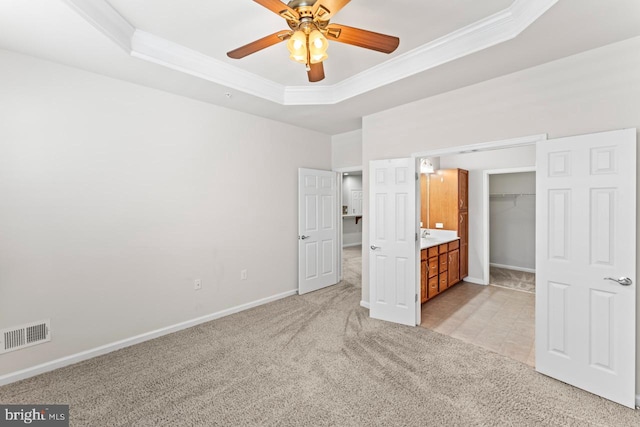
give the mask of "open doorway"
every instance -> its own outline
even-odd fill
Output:
[[[484,172],[484,194],[489,199],[484,201],[488,207],[488,213],[485,217],[486,236],[488,240],[486,249],[489,255],[485,261],[489,263],[484,270],[489,272],[488,282],[492,285],[531,293],[535,292],[535,168],[518,168],[516,169],[492,170]]]
[[[343,281],[346,281],[360,287],[362,279],[362,239],[363,193],[362,168],[351,168],[342,172],[341,199],[341,228],[342,232],[341,259],[341,277]]]
[[[421,326],[496,352],[532,366],[535,362],[535,294],[515,290],[507,286],[491,286],[491,263],[495,269],[509,266],[533,269],[533,264],[511,261],[510,254],[521,253],[533,256],[535,249],[535,210],[525,221],[530,221],[531,237],[526,240],[527,247],[514,249],[513,245],[523,244],[517,236],[511,239],[504,228],[510,228],[518,225],[502,222],[504,218],[494,218],[493,231],[498,237],[490,237],[492,214],[506,216],[514,222],[523,221],[523,217],[515,219],[518,207],[531,202],[522,200],[528,196],[518,196],[518,204],[515,211],[510,212],[514,199],[506,194],[525,194],[535,193],[535,145],[442,155],[430,159],[430,163],[438,166],[430,175],[428,182],[439,181],[456,171],[468,170],[468,253],[464,253],[468,264],[468,276],[454,286],[450,285],[423,304],[421,308]],[[428,186],[421,189],[421,209],[433,214],[434,210],[428,205],[442,203],[437,193]],[[504,195],[501,200],[491,193],[491,177],[497,177],[499,172],[508,171],[528,173],[526,178],[515,175],[505,175],[494,182],[494,191]],[[533,188],[521,189],[518,185],[521,180],[533,184]],[[440,222],[429,218],[428,227],[435,227]],[[490,243],[494,244],[492,253]]]

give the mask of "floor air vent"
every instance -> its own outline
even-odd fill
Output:
[[[50,320],[40,321],[41,322],[32,323],[17,327],[5,329],[0,331],[0,354],[28,347],[38,344],[50,341]]]

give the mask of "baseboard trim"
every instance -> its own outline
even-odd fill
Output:
[[[99,356],[124,348],[147,341],[204,323],[249,309],[297,294],[297,289],[285,292],[251,302],[233,307],[214,313],[158,329],[118,341],[61,358],[18,371],[0,376],[0,386],[5,385],[41,374]]]
[[[490,266],[493,267],[502,268],[517,271],[519,271],[531,273],[535,273],[535,269],[507,265],[492,263],[490,263]]]
[[[342,248],[349,247],[360,246],[362,245],[361,241],[360,243],[353,243],[347,244],[343,244]]]
[[[640,407],[640,394],[638,395],[636,395],[636,409],[639,409]]]
[[[362,300],[360,302],[360,306],[361,306],[367,309],[371,309],[370,308],[369,302]]]
[[[483,281],[485,280],[481,279],[472,277],[467,277],[463,278],[463,281],[475,284],[482,285],[488,285]]]

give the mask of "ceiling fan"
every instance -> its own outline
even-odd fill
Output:
[[[309,82],[319,82],[325,77],[323,63],[327,56],[328,40],[344,43],[385,53],[392,53],[399,45],[400,38],[342,25],[330,23],[330,19],[351,0],[292,0],[287,4],[277,0],[253,0],[259,4],[284,18],[291,29],[277,32],[226,53],[230,58],[239,59],[286,40],[291,59],[306,66]]]

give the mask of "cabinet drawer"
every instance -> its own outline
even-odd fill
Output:
[[[455,240],[455,241],[448,243],[448,251],[452,251],[452,250],[460,248],[459,247],[459,240]]]
[[[448,270],[448,254],[446,253],[439,255],[439,272],[441,273]]]
[[[438,255],[438,248],[437,246],[433,246],[433,247],[428,248],[428,258],[430,258]]]
[[[436,257],[428,259],[428,267],[429,271],[428,273],[428,277],[433,277],[437,275],[438,273],[438,267],[439,259]]]
[[[427,292],[428,298],[432,298],[433,297],[439,293],[438,284],[438,277],[434,277],[429,279],[427,288]]]
[[[448,247],[446,243],[438,246],[438,253],[441,254],[446,253],[448,251]]]
[[[445,271],[445,272],[439,274],[439,291],[441,291],[445,290],[448,286],[448,272]]]

